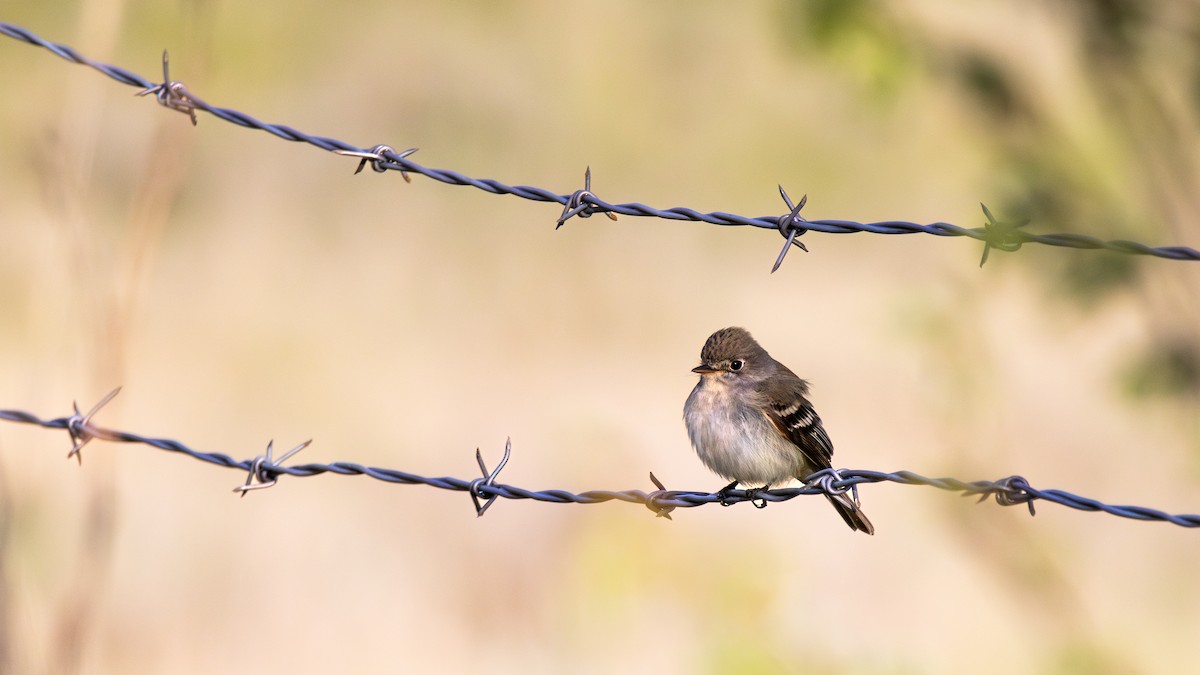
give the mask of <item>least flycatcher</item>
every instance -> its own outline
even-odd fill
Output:
[[[764,489],[831,467],[833,447],[820,419],[807,398],[809,384],[769,355],[746,330],[736,327],[720,329],[709,337],[701,352],[701,365],[691,369],[701,377],[685,403],[684,418],[690,439],[698,455],[708,468],[731,481]],[[873,525],[848,494],[825,494],[851,529],[873,534]]]

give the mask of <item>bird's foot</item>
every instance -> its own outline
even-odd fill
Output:
[[[721,506],[730,506],[737,502],[731,501],[730,492],[736,489],[739,481],[734,481],[719,490],[715,494],[719,497]]]
[[[748,488],[744,490],[746,495],[745,500],[750,501],[757,509],[765,508],[768,501],[759,494],[770,489],[770,483],[759,488]],[[720,499],[721,506],[730,506],[742,500],[733,500],[731,493],[739,486],[739,481],[734,481],[715,493]]]
[[[731,492],[738,489],[738,483],[736,479],[734,482],[727,485],[713,493],[717,496],[721,498],[721,506],[732,506],[738,502],[732,500],[730,493]]]
[[[768,491],[770,488],[770,483],[758,488],[747,489],[746,492],[750,502],[758,509],[764,509],[767,505],[767,501],[760,493]]]

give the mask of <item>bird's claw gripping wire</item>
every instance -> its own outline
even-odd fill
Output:
[[[655,513],[657,517],[665,518],[672,521],[670,513],[677,507],[670,505],[662,504],[659,500],[667,497],[670,493],[651,471],[648,477],[658,489],[646,495],[646,507]]]
[[[779,217],[777,227],[781,235],[785,237],[786,241],[777,258],[772,268],[772,273],[778,270],[787,254],[793,245],[808,253],[808,250],[803,243],[797,240],[797,236],[802,235],[807,229],[801,224],[808,221],[799,214],[807,202],[807,194],[803,195],[798,204],[793,203],[783,186],[779,184],[779,191],[790,212]]]
[[[497,476],[509,461],[511,450],[511,437],[506,440],[504,453],[500,462],[495,469],[489,472],[482,458],[481,452],[477,447],[476,458],[483,477],[475,479],[469,484],[469,492],[477,512],[477,517],[481,517],[499,496],[494,493],[481,504],[480,500],[481,494],[480,490],[482,486],[492,487]]]
[[[92,417],[121,391],[121,387],[116,387],[91,408],[86,415],[81,414],[77,402],[73,402],[74,415],[67,419],[66,426],[73,444],[72,448],[68,454],[67,458],[75,457],[81,466],[82,460],[81,449],[94,438],[104,436],[98,430],[90,426],[90,421]]]
[[[766,507],[768,501],[760,494],[770,489],[768,485],[759,488],[747,488],[743,490],[746,497],[735,499],[731,493],[738,488],[739,481],[734,481],[714,493],[719,499],[719,503],[723,506],[730,506],[741,501],[749,501],[757,508],[761,509]]]
[[[719,499],[719,503],[726,507],[731,506],[737,502],[731,499],[731,492],[736,489],[739,481],[734,481],[714,493]]]
[[[1036,516],[1034,501],[1038,498],[1027,489],[1028,483],[1023,477],[1015,475],[995,481],[990,489],[980,494],[980,498],[977,503],[982,503],[990,496],[994,496],[996,503],[1002,506],[1013,506],[1023,503],[1027,505],[1031,516]]]
[[[375,172],[383,173],[390,169],[395,169],[400,171],[402,177],[406,182],[411,183],[411,178],[408,172],[399,161],[415,153],[418,148],[410,148],[400,152],[395,151],[392,147],[385,144],[374,145],[369,151],[343,150],[334,150],[335,154],[361,158],[354,175],[358,175],[368,163]]]
[[[247,492],[272,487],[277,483],[279,474],[278,467],[289,458],[307,447],[313,442],[311,438],[285,453],[277,462],[272,460],[273,440],[268,443],[265,455],[260,455],[256,457],[252,464],[248,475],[245,484],[235,487],[232,491],[239,492],[243,498]]]
[[[575,191],[568,199],[560,216],[556,222],[556,229],[560,228],[566,221],[573,217],[587,218],[598,212],[596,205],[588,201],[588,198],[597,199],[591,191],[591,178],[590,165],[585,172],[585,185],[583,189]],[[611,220],[617,220],[617,215],[610,211],[602,211]]]
[[[182,82],[172,81],[169,75],[169,64],[168,51],[163,50],[163,83],[136,92],[135,96],[143,96],[149,94],[155,94],[157,101],[163,106],[188,115],[193,125],[197,126],[196,107],[203,102],[190,93]]]
[[[1000,221],[995,218],[988,207],[981,203],[980,205],[988,221],[984,226],[985,245],[980,263],[981,268],[987,261],[992,247],[1008,252],[1014,252],[1020,249],[1024,241],[1020,229],[1031,223],[1029,218],[1013,221]]]
[[[750,488],[746,489],[747,498],[754,507],[758,509],[766,508],[768,503],[766,499],[762,494],[770,489],[770,485],[765,485],[760,488]]]

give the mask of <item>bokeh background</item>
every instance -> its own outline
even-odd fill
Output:
[[[96,422],[242,457],[316,438],[295,461],[350,461],[432,475],[475,476],[475,448],[494,464],[510,435],[515,453],[501,480],[532,489],[648,489],[651,469],[673,490],[720,487],[691,452],[680,417],[703,339],[723,325],[746,325],[774,355],[811,381],[841,466],[986,480],[1022,473],[1035,485],[1183,513],[1200,511],[1200,265],[1030,245],[979,265],[980,243],[924,236],[808,235],[776,275],[767,273],[782,241],[775,232],[634,218],[575,220],[555,232],[558,207],[392,174],[352,174],[356,161],[200,116],[199,126],[104,76],[12,39],[0,39],[0,406],[56,418],[125,386]],[[14,673],[407,672],[1181,672],[1195,666],[1200,620],[1200,541],[1194,531],[1041,505],[1036,516],[926,488],[881,484],[861,490],[878,536],[851,534],[822,499],[677,511],[670,523],[637,506],[500,502],[477,520],[467,495],[337,476],[291,479],[241,500],[229,492],[245,475],[145,447],[92,443],[76,467],[65,433],[0,423],[0,669]],[[1200,245],[1200,12],[1196,3],[1130,0],[630,2],[377,2],[328,4],[99,1],[6,3],[2,18],[157,81],[164,48],[170,49],[174,76],[208,102],[360,145],[418,146],[421,164],[570,193],[589,164],[603,199],[759,215],[783,212],[775,184],[809,197],[808,217],[982,224],[981,200],[1004,218],[1031,217],[1034,232],[1079,232],[1156,244]]]

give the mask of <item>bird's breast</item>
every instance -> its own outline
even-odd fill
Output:
[[[730,480],[736,480],[744,484],[758,486],[783,483],[792,479],[800,472],[801,456],[797,448],[777,431],[763,413],[740,399],[732,387],[712,384],[702,378],[690,395],[685,406],[684,416],[690,439],[700,459],[714,472]]]

